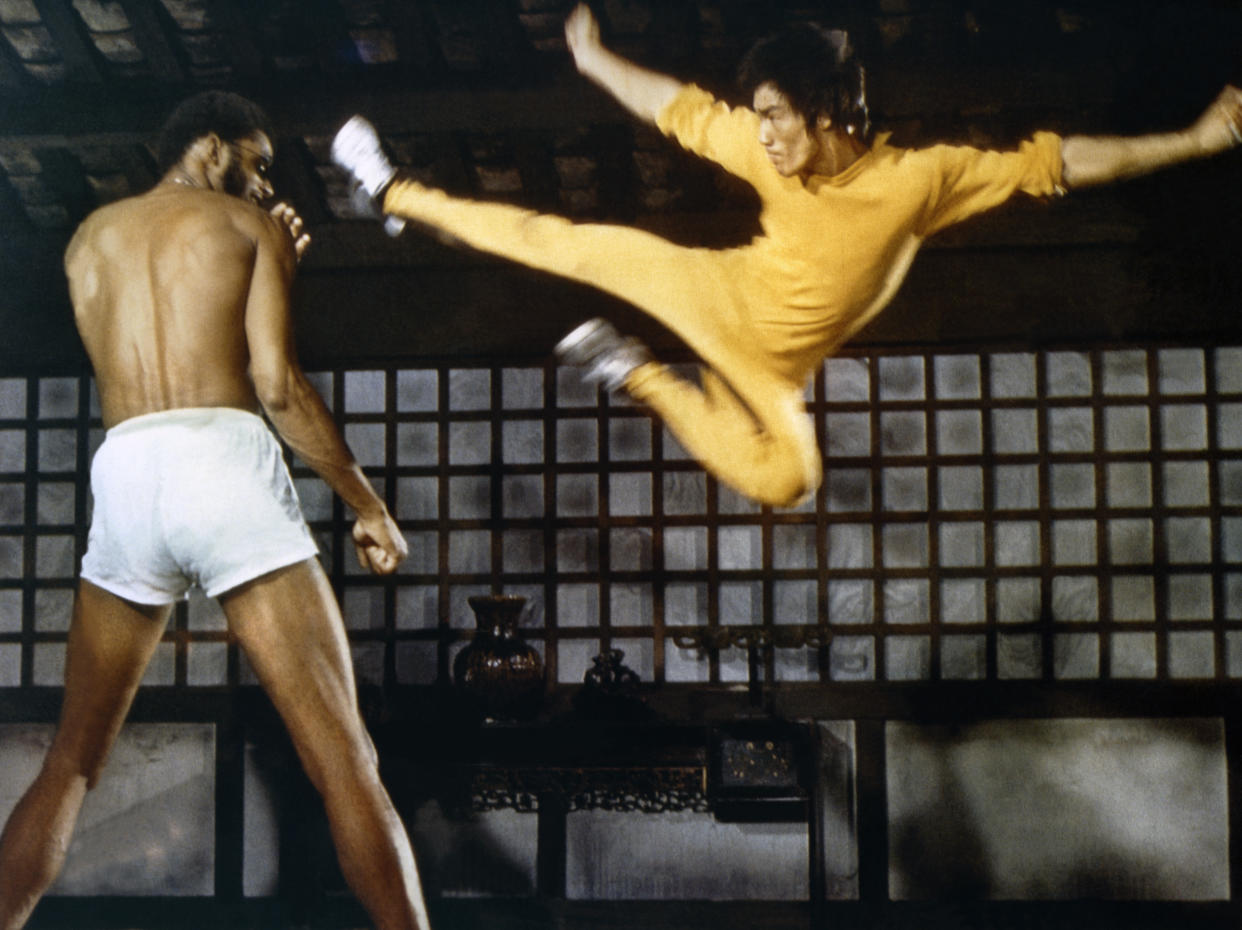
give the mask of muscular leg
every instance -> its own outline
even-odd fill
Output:
[[[12,813],[0,840],[0,929],[15,930],[23,926],[37,902],[60,872],[85,793],[96,783],[169,616],[170,606],[150,607],[125,601],[84,580],[79,586],[68,641],[63,705],[57,731],[41,770]]]
[[[430,928],[412,851],[403,826],[380,780],[375,751],[358,712],[352,666],[343,624],[333,592],[317,561],[313,559],[267,574],[220,597],[231,631],[236,635],[258,677],[284,721],[307,774],[323,798],[343,874],[379,930],[426,930]]]
[[[731,391],[714,382],[705,393],[659,364],[644,365],[627,380],[626,389],[657,412],[690,453],[726,484],[766,504],[791,505],[818,486],[822,470],[813,430],[802,404],[802,384],[791,373],[779,371],[763,349],[763,341],[750,322],[729,264],[737,253],[681,247],[644,231],[621,226],[584,224],[508,205],[455,198],[412,181],[398,180],[389,186],[383,199],[383,211],[434,226],[476,249],[593,286],[624,299],[666,325],[690,346]]]

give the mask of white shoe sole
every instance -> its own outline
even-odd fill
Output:
[[[554,351],[557,357],[564,362],[579,365],[588,363],[601,352],[621,345],[622,337],[609,322],[601,318],[594,318],[581,324],[565,336],[556,344]],[[605,343],[597,347],[591,344],[597,342]]]

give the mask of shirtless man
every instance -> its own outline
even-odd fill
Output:
[[[295,358],[288,292],[297,261],[309,241],[296,214],[283,203],[267,214],[258,204],[274,194],[266,175],[274,153],[266,118],[254,103],[214,90],[186,100],[169,118],[160,141],[161,181],[149,192],[100,208],[80,224],[64,261],[77,325],[94,370],[107,435],[91,466],[95,509],[69,634],[62,715],[42,769],[13,812],[0,840],[0,930],[19,929],[60,870],[85,793],[95,784],[176,601],[195,583],[220,602],[232,632],[285,722],[306,772],[322,796],[345,878],[380,930],[428,930],[429,924],[409,840],[379,778],[376,754],[358,711],[351,659],[337,600],[319,563],[276,439],[257,414],[261,407],[286,443],[358,514],[352,533],[360,562],[379,574],[392,573],[407,552],[404,538],[352,455]]]
[[[609,92],[634,115],[751,184],[759,195],[761,234],[743,247],[721,250],[683,247],[641,230],[604,224],[577,224],[508,205],[456,199],[399,175],[384,156],[373,128],[359,116],[346,123],[334,141],[333,156],[390,215],[423,223],[475,248],[598,287],[633,304],[675,332],[703,360],[701,386],[681,378],[603,320],[589,321],[571,332],[556,349],[562,361],[586,366],[589,378],[625,391],[654,410],[686,449],[721,481],[761,503],[791,507],[816,489],[822,477],[821,457],[803,400],[806,384],[823,361],[888,305],[925,238],[1017,195],[1048,197],[1221,152],[1242,142],[1242,91],[1229,86],[1194,124],[1183,131],[1126,138],[1036,134],[1014,152],[991,152],[958,145],[902,150],[870,132],[864,72],[846,33],[803,24],[756,44],[743,63],[740,82],[754,106],[731,108],[699,88],[637,65],[606,49],[589,8],[580,4],[566,21],[565,36],[577,70]]]

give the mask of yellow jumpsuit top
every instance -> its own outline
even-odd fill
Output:
[[[917,150],[892,147],[885,133],[851,166],[836,176],[781,177],[758,142],[759,118],[751,109],[730,107],[690,84],[659,114],[658,127],[688,150],[710,160],[751,184],[759,195],[762,234],[741,250],[745,256],[738,282],[768,351],[793,361],[796,375],[813,369],[887,305],[906,274],[917,247],[933,233],[1004,202],[1018,190],[1034,196],[1048,196],[1061,191],[1060,136],[1040,132],[1013,152],[986,151],[964,146],[939,145]]]

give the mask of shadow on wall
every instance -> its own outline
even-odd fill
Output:
[[[530,896],[535,890],[537,819],[531,814],[508,810],[471,812],[468,782],[429,783],[414,769],[398,763],[384,768],[382,775],[411,837],[424,889],[429,898],[488,896]],[[252,779],[266,790],[248,797],[247,831],[256,833],[247,844],[247,894],[278,895],[288,903],[293,920],[310,921],[318,901],[347,891],[321,800],[303,771],[286,733],[270,724],[260,741],[251,744],[248,759]],[[364,688],[363,701],[365,706],[369,692]]]
[[[964,727],[930,727],[892,723],[887,729],[890,872],[890,891],[894,900],[982,899],[987,900],[1222,900],[1229,895],[1227,791],[1223,723],[1218,719],[1186,720],[1064,720],[988,722]]]
[[[48,894],[52,897],[76,897],[101,895],[162,896],[200,896],[213,894],[216,764],[213,726],[209,724],[131,723],[122,730],[98,786],[86,797],[62,872]],[[36,775],[53,737],[53,726],[46,724],[7,724],[0,727],[0,823],[5,823],[19,798]]]

